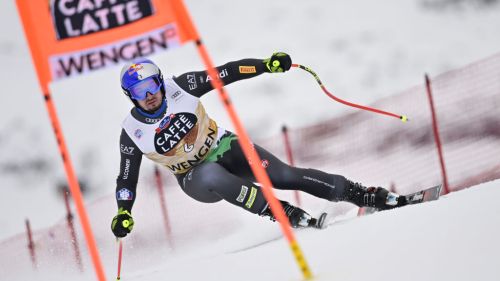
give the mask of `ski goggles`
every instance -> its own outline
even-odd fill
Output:
[[[152,94],[156,94],[160,89],[161,88],[161,84],[156,77],[150,77],[130,87],[126,90],[132,99],[138,100],[142,100],[146,99],[148,93]]]

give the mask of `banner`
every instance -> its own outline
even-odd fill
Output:
[[[196,39],[194,34],[177,22],[176,1],[158,0],[17,0],[18,8],[32,54],[39,79],[42,86],[45,90],[49,82],[71,77],[123,63],[138,57],[147,56],[174,48],[189,40]]]

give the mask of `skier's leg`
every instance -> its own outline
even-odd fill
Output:
[[[342,200],[349,183],[346,178],[340,175],[330,174],[314,169],[305,169],[290,166],[284,163],[268,151],[257,145],[253,145],[262,160],[262,165],[266,170],[271,180],[273,187],[284,190],[301,190],[317,197],[333,201],[337,201]],[[255,181],[254,176],[239,144],[235,138],[231,143],[230,149],[225,152],[216,162],[220,164],[233,174],[243,177],[251,181]]]
[[[230,173],[217,163],[207,162],[199,165],[193,168],[187,173],[177,178],[182,190],[195,200],[206,203],[212,203],[224,200],[230,203],[238,206],[253,213],[259,214],[266,206],[266,201],[259,187],[247,180],[245,180]]]
[[[387,209],[403,205],[407,203],[397,195],[379,187],[375,188],[367,188],[357,183],[352,182],[343,176],[329,173],[314,169],[308,169],[293,167],[286,164],[258,145],[253,145],[262,160],[262,164],[265,168],[275,188],[287,190],[301,190],[317,197],[332,201],[345,201],[353,203],[359,206],[369,206],[376,207],[380,209]],[[232,173],[243,177],[251,181],[255,181],[253,174],[241,149],[236,139],[231,142],[230,150],[226,151],[217,161]]]
[[[210,162],[206,162],[193,168],[183,176],[178,177],[178,181],[184,192],[196,200],[207,203],[217,202],[223,200],[240,207],[250,212],[263,216],[270,216],[273,221],[274,217],[270,212],[268,205],[260,188],[252,182],[232,174],[217,163]],[[282,201],[281,202],[292,227],[307,226],[312,217],[299,208],[292,206],[286,202]]]
[[[380,209],[389,209],[400,206],[405,205],[406,203],[404,196],[400,196],[389,191],[381,187],[365,187],[359,183],[356,183],[347,179],[343,176],[329,173],[314,169],[308,169],[292,167],[284,163],[268,152],[264,149],[256,145],[255,147],[258,153],[269,162],[267,170],[275,187],[279,189],[297,189],[327,200],[336,202],[339,201],[346,201],[354,204],[360,207],[366,206],[373,207]]]

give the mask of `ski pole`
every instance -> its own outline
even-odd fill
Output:
[[[298,64],[292,64],[292,67],[296,67],[304,70],[308,72],[312,75],[313,75],[316,80],[322,89],[324,93],[334,100],[345,105],[377,113],[397,118],[401,120],[402,122],[406,122],[410,119],[405,115],[399,115],[374,108],[357,104],[346,101],[339,98],[330,93],[322,83],[318,75],[311,69],[302,65]]]
[[[121,266],[122,256],[122,250],[123,246],[122,241],[121,239],[117,239],[117,241],[119,244],[118,261],[118,267],[117,276],[116,280],[119,281],[120,279]]]

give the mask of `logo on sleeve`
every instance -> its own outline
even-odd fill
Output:
[[[159,126],[156,130],[154,141],[155,149],[158,153],[163,154],[168,152],[172,149],[195,127],[197,120],[196,114],[188,113],[184,112],[168,116],[160,122]]]
[[[135,148],[133,147],[125,146],[122,144],[120,144],[121,152],[121,153],[129,155],[134,155],[134,150]]]
[[[188,86],[190,90],[193,90],[197,88],[197,84],[195,74],[188,74],[187,76]]]
[[[129,175],[130,170],[130,166],[131,162],[130,159],[127,158],[125,161],[125,165],[124,172],[122,178],[123,180],[127,180]]]
[[[239,66],[239,72],[243,74],[247,74],[256,73],[257,71],[256,72],[256,67],[254,66]]]
[[[138,139],[140,139],[143,135],[143,133],[141,129],[136,129],[134,132],[134,136]]]
[[[217,75],[219,79],[221,79],[229,76],[228,70],[226,68],[222,69]],[[205,80],[204,83],[208,83],[208,82],[213,79],[208,75],[207,75]]]
[[[131,191],[126,188],[121,188],[116,194],[117,200],[122,201],[128,201],[133,200],[133,192]]]

